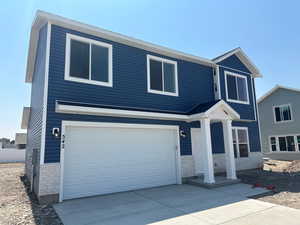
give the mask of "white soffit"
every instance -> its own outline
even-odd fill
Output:
[[[217,57],[212,60],[214,63],[218,63],[229,57],[233,55],[236,55],[241,61],[241,62],[245,64],[247,68],[248,68],[255,78],[258,77],[262,77],[262,75],[258,69],[255,65],[244,52],[240,47],[237,48],[232,50],[227,53],[226,53],[221,56]]]

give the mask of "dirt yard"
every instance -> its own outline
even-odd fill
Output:
[[[272,203],[286,206],[298,209],[300,209],[300,161],[288,161],[270,160],[265,162],[263,169],[252,170],[240,172],[238,175],[242,182],[258,186],[266,187],[272,191],[272,193],[262,196],[255,198],[260,200]]]
[[[24,164],[14,164],[0,164],[0,225],[63,225],[51,205],[39,205],[36,199],[28,190],[28,185],[24,176]],[[250,170],[241,172],[238,175],[242,182],[258,186],[267,187],[273,190],[270,194],[258,197],[256,199],[295,208],[300,209],[300,161],[295,161],[291,162],[270,160],[271,161],[266,162],[263,169]]]
[[[18,163],[13,163],[9,164],[0,164],[0,225],[41,225],[39,224],[47,225],[62,225],[60,220],[51,206],[47,205],[39,205],[35,197],[30,193],[29,193],[24,175],[24,164]]]

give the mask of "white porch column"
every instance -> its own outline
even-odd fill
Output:
[[[201,128],[203,131],[203,151],[204,175],[204,182],[207,183],[215,183],[214,170],[213,159],[211,141],[211,136],[210,123],[210,119],[208,118],[204,118],[200,120],[201,124]]]
[[[223,127],[224,143],[225,149],[226,167],[227,178],[230,179],[237,179],[236,174],[235,160],[234,153],[233,145],[232,128],[232,120],[228,119],[222,121]]]

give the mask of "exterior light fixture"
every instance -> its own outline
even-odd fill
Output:
[[[60,133],[60,129],[58,128],[53,128],[52,131],[52,135],[56,137],[56,138],[59,137]]]
[[[180,130],[180,136],[184,138],[187,136],[187,133],[182,130]]]

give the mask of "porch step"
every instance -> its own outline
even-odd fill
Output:
[[[232,180],[222,176],[216,176],[215,179],[215,183],[211,184],[207,183],[204,183],[204,179],[203,177],[199,177],[187,179],[187,183],[191,185],[193,185],[203,187],[210,189],[216,188],[220,187],[225,186],[236,184],[241,182],[240,179]]]

